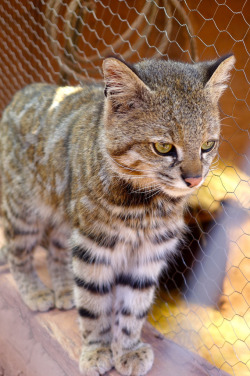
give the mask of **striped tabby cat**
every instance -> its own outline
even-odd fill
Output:
[[[174,256],[185,230],[183,212],[188,195],[202,184],[217,150],[220,131],[218,102],[235,59],[229,55],[216,61],[200,63],[194,65],[160,60],[145,60],[132,67],[115,58],[105,58],[103,65],[105,85],[92,85],[80,87],[61,87],[45,84],[33,84],[18,92],[4,112],[0,126],[2,207],[7,245],[1,250],[8,255],[11,271],[24,301],[32,310],[45,311],[55,307],[66,310],[73,306],[71,288],[73,278],[75,304],[78,310],[83,347],[80,358],[80,369],[84,376],[98,376],[114,367],[123,375],[145,375],[151,367],[154,359],[152,348],[140,340],[141,329],[153,299],[158,278],[168,259]],[[32,264],[33,251],[40,244],[48,249],[48,265],[52,280],[53,292],[40,281]]]

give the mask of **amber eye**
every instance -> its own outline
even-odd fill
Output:
[[[201,147],[202,152],[207,152],[211,151],[214,147],[215,145],[215,141],[206,141],[208,142],[203,143]]]
[[[167,155],[171,150],[172,152],[173,146],[174,145],[167,143],[154,143],[153,145],[156,152],[161,155]]]

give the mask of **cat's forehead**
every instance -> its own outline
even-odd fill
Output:
[[[202,97],[199,93],[195,93],[191,96],[186,97],[182,95],[179,96],[171,94],[167,94],[163,91],[154,94],[154,99],[147,111],[143,115],[147,125],[146,132],[156,139],[162,140],[166,139],[173,142],[181,145],[198,142],[199,143],[208,138],[217,138],[220,128],[219,120],[216,113],[209,107],[205,97]]]
[[[208,110],[210,102],[204,90],[204,73],[202,69],[200,69],[198,64],[193,65],[171,61],[157,60],[144,60],[142,63],[138,64],[137,70],[141,78],[148,86],[152,90],[150,98],[152,103],[157,110],[158,113],[168,118],[174,119],[181,124],[185,124],[186,120],[188,120],[192,113],[195,121],[195,118],[200,119],[204,112]]]
[[[152,141],[157,142],[166,142],[164,141],[172,142],[181,146],[189,144],[192,145],[196,143],[199,143],[207,138],[215,138],[219,130],[217,127],[213,128],[205,120],[194,118],[187,121],[183,120],[178,121],[174,118],[168,117],[160,117],[155,119],[155,121],[148,125],[146,133]]]
[[[182,91],[182,96],[184,92],[189,92],[190,90],[201,89],[204,85],[204,71],[198,63],[194,65],[180,62],[160,60],[144,60],[135,66],[137,72],[139,76],[152,90],[156,91],[165,89],[166,90],[171,90]]]
[[[215,136],[219,131],[219,122],[214,117],[214,112],[211,106],[211,102],[207,97],[204,91],[204,71],[201,66],[170,61],[158,60],[144,60],[136,66],[136,68],[141,79],[149,86],[152,91],[151,96],[151,105],[148,109],[151,114],[151,118],[154,117],[154,131],[159,135],[169,135],[173,141],[180,143],[185,143],[191,140],[202,140],[207,137]]]

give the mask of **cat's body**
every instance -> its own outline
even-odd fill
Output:
[[[104,61],[105,91],[105,100],[102,86],[63,87],[41,84],[31,85],[17,93],[3,115],[0,129],[2,197],[2,209],[5,219],[6,248],[12,272],[24,300],[31,309],[43,311],[56,306],[63,309],[71,308],[73,304],[70,292],[72,280],[69,260],[71,252],[75,286],[75,302],[79,313],[83,347],[80,363],[80,368],[84,375],[94,376],[109,370],[114,364],[118,371],[125,375],[143,375],[152,367],[153,355],[151,347],[140,342],[141,327],[150,307],[159,275],[167,260],[177,249],[185,228],[183,215],[186,199],[192,188],[201,184],[215,155],[220,130],[217,102],[228,72],[235,60],[232,56],[218,62],[192,65],[158,61],[145,61],[135,66],[136,74],[123,63],[113,58]],[[32,265],[32,252],[39,243],[45,245],[49,251],[49,267],[55,294],[45,287],[39,280]],[[208,141],[214,142],[212,149],[201,152],[201,146]]]

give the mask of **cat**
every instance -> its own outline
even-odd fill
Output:
[[[113,366],[123,375],[144,375],[151,369],[154,359],[153,351],[150,345],[142,342],[140,338],[142,326],[150,308],[159,276],[169,258],[173,258],[186,231],[183,216],[188,196],[203,183],[218,148],[220,129],[218,102],[235,61],[234,55],[227,55],[217,60],[193,64],[153,59],[144,60],[132,66],[114,57],[107,58],[102,62],[105,86],[97,84],[78,87],[60,87],[48,84],[32,84],[18,92],[4,111],[0,127],[0,150],[2,206],[6,244],[1,253],[7,253],[10,268],[24,302],[34,311],[45,311],[55,307],[68,310],[75,304],[78,311],[80,330],[83,342],[79,363],[80,371],[86,376],[96,376],[110,370]],[[52,278],[53,292],[41,283],[32,264],[32,255],[36,246],[41,244],[48,249],[48,267]],[[74,280],[74,300],[71,291]]]

